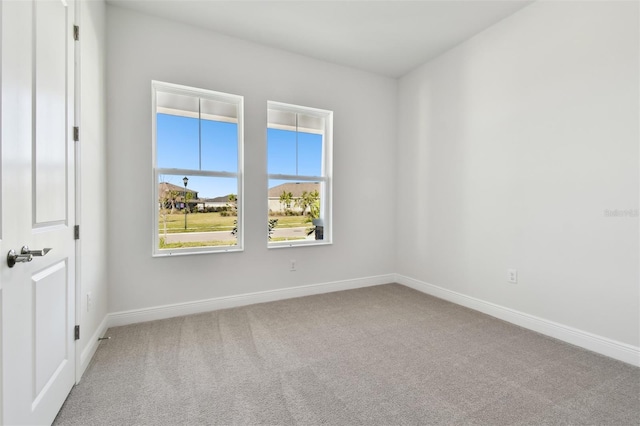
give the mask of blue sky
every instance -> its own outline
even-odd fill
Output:
[[[197,119],[158,113],[157,118],[157,168],[176,168],[198,170],[208,170],[237,172],[237,124],[231,123]],[[298,132],[296,142],[296,132],[276,129],[267,129],[268,145],[267,154],[270,174],[281,174],[321,176],[322,135]],[[199,198],[212,198],[237,192],[237,180],[233,178],[207,177],[186,175],[189,179],[188,188],[199,192]],[[165,175],[160,176],[160,180],[183,187],[183,175]],[[269,184],[274,186],[283,182],[271,180]],[[245,146],[251,146],[252,142],[245,140]],[[202,135],[199,142],[199,131]]]

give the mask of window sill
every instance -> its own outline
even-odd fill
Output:
[[[267,248],[270,249],[293,248],[302,247],[315,246],[332,245],[333,243],[329,241],[297,241],[288,241],[269,243]]]
[[[238,247],[234,247],[232,248],[222,249],[210,250],[212,249],[194,250],[187,250],[183,251],[175,250],[177,251],[158,252],[154,252],[151,257],[157,258],[161,258],[192,255],[211,254],[241,252],[245,249]]]

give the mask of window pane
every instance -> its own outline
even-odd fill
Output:
[[[157,143],[157,167],[162,168],[199,169],[199,140],[198,119],[188,117],[158,113],[156,120],[157,127],[156,131]]]
[[[320,226],[322,199],[322,183],[316,182],[302,182],[270,179],[269,184],[268,198],[269,214],[269,221],[273,224],[270,235],[269,242],[305,240],[323,240],[322,230],[315,225]]]
[[[232,246],[237,245],[237,237],[234,231],[237,221],[237,191],[238,183],[237,178],[205,177],[201,176],[186,176],[188,180],[186,189],[183,180],[184,176],[172,175],[161,175],[158,182],[158,190],[159,198],[158,203],[159,213],[158,217],[159,249],[167,249],[188,247]]]
[[[268,174],[283,174],[296,175],[296,133],[292,131],[268,128],[267,130],[268,146]]]
[[[322,135],[318,134],[306,133],[298,132],[298,175],[315,176],[322,176]]]
[[[237,172],[238,164],[238,128],[236,123],[207,120],[201,120],[202,160],[202,170],[215,171]]]

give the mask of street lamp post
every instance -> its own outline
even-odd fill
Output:
[[[184,187],[185,187],[184,196],[184,216],[185,220],[184,228],[186,231],[187,227],[187,195],[186,197],[187,191],[188,177],[185,176],[183,179]]]

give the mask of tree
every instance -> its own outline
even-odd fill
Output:
[[[167,190],[169,197],[171,208],[170,214],[174,214],[176,209],[176,202],[179,195],[179,192],[174,190]]]
[[[296,205],[302,209],[302,215],[306,214],[307,207],[310,209],[309,213],[312,218],[319,218],[319,194],[317,190],[310,192],[304,191],[301,196],[297,201],[296,199]]]
[[[186,192],[185,190],[184,203],[184,207],[186,211],[186,212],[190,213],[189,201],[194,198],[194,194],[191,192]]]
[[[167,221],[168,207],[166,206],[171,205],[172,207],[172,212],[174,207],[174,203],[171,204],[169,191],[162,191],[159,195],[159,215],[162,222],[163,226],[164,241],[166,241],[167,231],[167,225],[166,223]],[[161,240],[161,247],[162,245],[162,238]]]
[[[170,214],[174,214],[176,207],[176,201],[179,195],[179,192],[166,188],[159,193],[159,217],[162,223],[163,228],[162,231],[164,236],[160,242],[161,248],[163,245],[167,238],[167,216]]]
[[[237,196],[234,194],[230,194],[228,195],[228,199],[227,208],[229,209],[232,216],[237,216]]]
[[[319,195],[318,191],[313,191],[310,195],[310,202],[309,206],[310,212],[310,216],[314,219],[318,219],[320,216],[320,202]]]
[[[301,197],[296,200],[295,203],[297,207],[301,208],[302,212],[302,215],[304,215],[308,206],[308,195],[309,195],[307,191],[304,191],[301,196]]]
[[[293,199],[293,195],[291,192],[287,192],[283,190],[282,194],[280,196],[280,200],[281,206],[284,206],[284,211],[286,212],[290,210]]]
[[[176,203],[179,196],[182,195],[179,191],[173,190],[168,189],[170,188],[165,187],[165,189],[160,191],[159,195],[159,199],[160,209],[167,209],[169,206],[171,209],[170,214],[174,214],[176,207]]]

